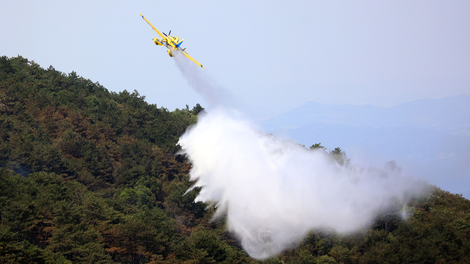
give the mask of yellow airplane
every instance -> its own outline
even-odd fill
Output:
[[[158,31],[142,14],[139,15],[157,32],[162,39],[160,41],[158,38],[154,37],[153,39],[155,44],[159,46],[164,46],[169,49],[168,50],[169,57],[173,57],[173,53],[172,51],[180,50],[186,57],[195,63],[202,68],[204,68],[204,66],[198,62],[188,55],[185,51],[186,48],[181,48],[180,46],[184,40],[182,38],[181,42],[177,36],[170,36],[171,30],[169,31],[168,35],[164,33],[163,34]]]

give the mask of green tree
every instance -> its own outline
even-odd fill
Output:
[[[342,166],[346,166],[349,165],[350,160],[346,158],[346,153],[338,147],[337,146],[334,150],[330,151],[330,154],[335,161]]]
[[[316,143],[311,146],[310,147],[311,150],[319,149],[324,150],[326,151],[326,147],[322,146],[321,143]]]

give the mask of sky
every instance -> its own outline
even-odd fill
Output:
[[[157,29],[185,39],[183,46],[190,55],[205,66],[204,73],[231,93],[233,97],[252,107],[259,116],[271,116],[288,111],[310,101],[328,104],[372,104],[378,106],[389,106],[412,100],[428,98],[440,98],[470,93],[470,0],[441,1],[426,0],[408,1],[395,0],[373,1],[185,1],[33,1],[4,1],[0,10],[0,55],[11,57],[20,55],[47,68],[50,64],[57,70],[67,73],[74,71],[81,76],[99,83],[111,91],[136,90],[150,103],[171,110],[200,103],[204,107],[207,102],[190,87],[164,48],[153,45],[152,37],[158,36],[138,14],[142,13]]]

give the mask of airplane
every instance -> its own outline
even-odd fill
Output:
[[[159,46],[164,46],[169,49],[168,50],[168,55],[173,58],[173,51],[177,51],[178,50],[182,52],[186,57],[195,63],[202,68],[204,68],[204,66],[195,60],[186,53],[185,48],[184,49],[180,47],[184,40],[183,38],[180,42],[179,37],[175,36],[170,36],[171,32],[171,29],[168,34],[168,35],[164,33],[163,34],[158,31],[142,14],[139,15],[157,32],[162,39],[161,40],[155,37],[153,39],[154,43]]]

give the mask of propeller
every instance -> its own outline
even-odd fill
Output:
[[[163,32],[162,31],[163,35],[164,35],[168,37],[171,33],[171,29],[168,34],[168,35]]]

